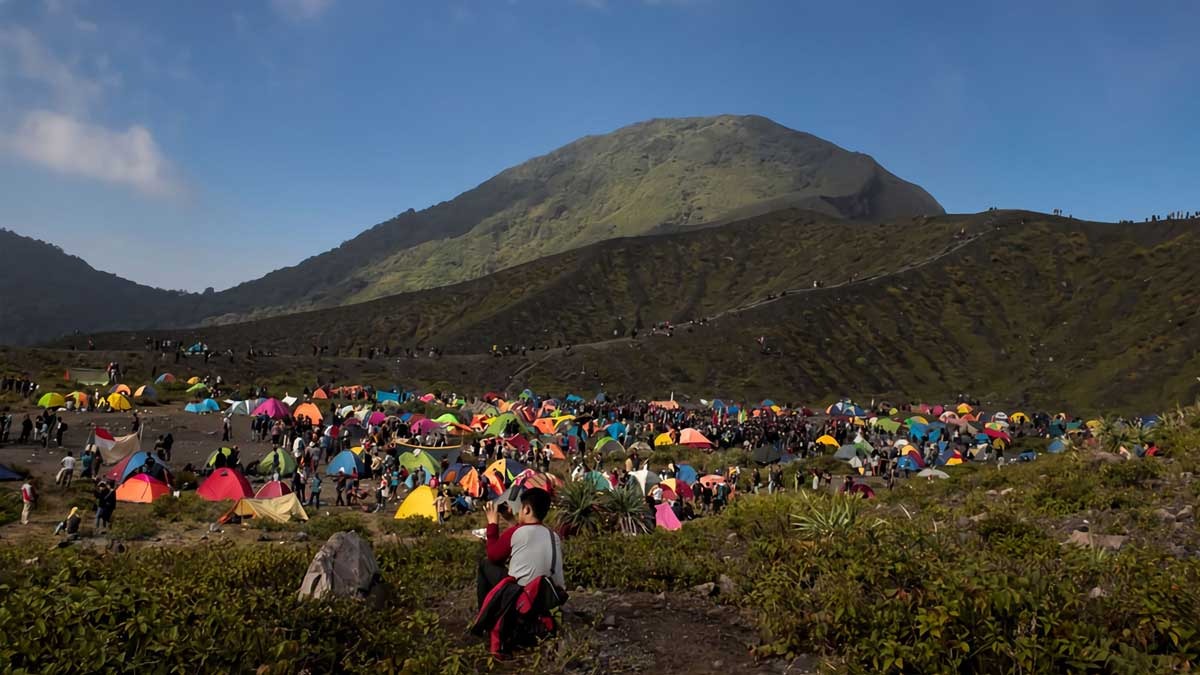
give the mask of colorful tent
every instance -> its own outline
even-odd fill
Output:
[[[256,416],[264,414],[273,419],[281,419],[288,416],[289,412],[288,408],[276,398],[268,398],[257,406],[254,410],[252,414]]]
[[[435,505],[435,496],[433,490],[425,484],[415,488],[405,499],[395,513],[394,519],[419,518],[423,517],[438,522],[438,517]]]
[[[674,513],[670,505],[666,503],[661,503],[655,506],[655,512],[656,526],[671,531],[679,530],[682,527],[680,522]]]
[[[694,492],[689,484],[677,478],[668,478],[660,481],[660,486],[665,490],[669,490],[672,494],[673,498],[694,499]]]
[[[57,408],[65,406],[66,401],[63,395],[53,392],[47,393],[40,397],[37,406],[43,408]]]
[[[297,463],[294,457],[289,453],[280,448],[276,448],[265,455],[257,464],[258,474],[265,476],[270,476],[276,471],[282,476],[290,476],[295,473],[297,467]]]
[[[177,381],[174,375],[170,373],[162,373],[155,381],[156,384],[168,384]]]
[[[226,447],[222,447],[212,452],[207,458],[205,466],[211,467],[215,466],[218,455],[223,455],[227,458],[231,457],[233,452],[232,448]]]
[[[294,408],[293,415],[297,420],[302,416],[308,417],[311,422],[315,424],[320,424],[323,419],[323,415],[314,403],[303,403]]]
[[[116,489],[116,499],[121,502],[140,503],[151,503],[155,500],[170,493],[170,488],[166,483],[145,473],[133,475],[126,480]]]
[[[109,395],[106,399],[111,409],[115,411],[124,411],[131,410],[132,406],[128,398],[121,394],[114,393]]]
[[[694,448],[699,448],[704,449],[711,448],[715,445],[697,430],[690,428],[685,428],[680,435],[679,445]]]
[[[427,480],[433,478],[437,477],[442,473],[438,462],[429,453],[418,450],[403,453],[397,457],[398,465],[405,468],[410,472],[414,471],[418,468],[423,468],[427,476]]]
[[[643,493],[647,493],[653,486],[658,484],[661,480],[658,474],[648,469],[642,469],[633,471],[629,473],[637,482]]]
[[[132,394],[131,390],[129,386],[125,384],[117,384],[112,387],[109,392],[111,394],[115,393],[124,395],[128,397]]]
[[[65,398],[75,402],[77,408],[81,409],[87,407],[88,402],[90,399],[86,393],[81,391],[75,391],[66,395]]]
[[[490,478],[506,484],[527,469],[524,465],[511,459],[501,459],[495,461],[486,468],[484,474]]]
[[[142,385],[135,391],[135,397],[141,399],[153,400],[157,399],[157,392],[152,385]]]
[[[312,400],[327,400],[328,396],[323,388],[317,387],[319,388],[315,389],[311,396]]]
[[[261,518],[266,521],[285,523],[292,520],[307,521],[308,516],[295,494],[288,493],[271,498],[240,498],[234,505],[219,521],[226,524],[235,516],[243,518]]]
[[[220,468],[215,471],[202,482],[197,490],[197,495],[201,498],[209,501],[236,500],[253,496],[253,491],[249,482],[240,472],[229,468]]]
[[[621,444],[621,443],[611,436],[607,435],[603,435],[596,437],[598,438],[593,449],[599,451],[607,453],[612,452],[625,452],[625,448]]]
[[[584,475],[582,480],[591,485],[596,491],[612,491],[612,486],[607,476],[601,472],[593,470]]]
[[[269,481],[259,488],[254,495],[254,499],[269,499],[292,494],[292,490],[288,485],[281,481]]]
[[[139,450],[130,454],[112,466],[105,475],[106,479],[115,483],[119,483],[124,481],[149,462],[158,463],[149,452]],[[161,473],[156,468],[156,473]]]
[[[336,475],[341,471],[350,476],[362,476],[366,474],[366,468],[359,455],[349,450],[343,450],[330,461],[326,471],[327,475]]]
[[[687,464],[676,464],[676,476],[678,480],[690,486],[696,483],[698,479],[698,475],[695,469],[691,466]]]

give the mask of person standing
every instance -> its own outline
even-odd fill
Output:
[[[115,491],[111,489],[106,481],[100,481],[95,494],[97,502],[94,527],[94,534],[99,535],[102,528],[107,532],[111,527],[111,522],[115,508],[116,502]]]
[[[33,429],[33,423],[29,415],[27,413],[22,420],[22,430],[18,442],[20,444],[26,444],[29,442]]]
[[[35,487],[31,478],[26,478],[20,489],[23,504],[21,516],[21,524],[28,524],[30,515],[35,507],[38,495]]]
[[[222,442],[232,441],[231,416],[227,415],[223,417],[222,424]]]
[[[72,481],[76,461],[71,452],[69,450],[61,461],[61,467],[55,479],[56,484],[69,489]]]
[[[57,423],[55,434],[56,445],[58,448],[62,448],[64,435],[68,429],[68,425],[65,420],[60,418]]]
[[[309,482],[309,496],[308,505],[320,509],[320,497],[322,482],[320,475],[317,471],[313,470]]]

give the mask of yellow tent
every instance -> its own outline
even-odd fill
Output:
[[[1027,423],[1030,421],[1030,417],[1024,412],[1017,411],[1012,413],[1009,417],[1009,421],[1014,424],[1018,424]]]
[[[434,501],[434,493],[428,485],[421,485],[412,491],[401,504],[395,514],[394,519],[418,518],[423,517],[428,518],[437,522],[438,518]]]
[[[107,399],[108,403],[112,410],[117,411],[126,411],[132,409],[132,406],[127,398],[123,395],[118,393],[108,395]]]
[[[909,419],[925,425],[929,424],[929,420],[921,415],[915,415]]]
[[[1085,426],[1089,429],[1094,430],[1099,428],[1102,426],[1102,422],[1097,419],[1086,421]]]
[[[963,460],[959,457],[952,457],[946,461],[945,464],[947,466],[959,465],[963,463]]]
[[[286,523],[293,519],[307,521],[308,517],[306,512],[298,500],[295,494],[291,493],[277,497],[263,499],[245,498],[239,499],[231,509],[219,520],[226,523],[234,516],[239,516],[243,518],[261,518],[268,521]]]
[[[956,410],[957,414],[961,415],[970,413],[974,410],[970,404],[962,403],[957,406]]]
[[[832,436],[827,435],[823,435],[817,439],[816,443],[836,448],[840,445]]]
[[[201,378],[197,376],[193,376],[187,380],[187,384],[192,385],[194,385],[201,382]]]
[[[64,406],[66,402],[64,396],[55,392],[51,392],[43,395],[38,402],[38,407],[47,408],[58,408]]]
[[[669,446],[674,444],[674,440],[669,433],[662,433],[655,438],[654,444],[656,447]]]
[[[362,455],[365,449],[361,446],[355,446],[351,448],[352,452],[357,455]]]

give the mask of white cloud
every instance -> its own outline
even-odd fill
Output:
[[[80,120],[65,114],[44,110],[27,113],[17,131],[2,144],[4,149],[31,162],[65,174],[77,175],[132,187],[146,194],[156,196],[171,196],[180,194],[182,190],[171,164],[165,157],[148,129],[136,124],[123,131],[116,131]]]
[[[14,65],[12,74],[47,89],[58,106],[78,111],[99,97],[106,85],[105,80],[86,77],[75,72],[65,63],[57,58],[33,32],[23,27],[0,27],[0,85],[6,72],[2,69],[7,60]]]
[[[270,0],[271,7],[278,13],[291,20],[309,20],[317,18],[332,6],[334,0]]]

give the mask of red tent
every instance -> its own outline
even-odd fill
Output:
[[[249,482],[241,473],[229,468],[222,468],[216,470],[201,483],[196,494],[203,499],[210,501],[236,500],[253,496],[253,491]]]
[[[292,493],[291,487],[281,481],[269,481],[262,486],[253,496],[257,499],[263,499],[279,497]]]
[[[696,448],[711,448],[714,444],[698,431],[692,428],[685,428],[681,433],[679,441],[679,445]]]

